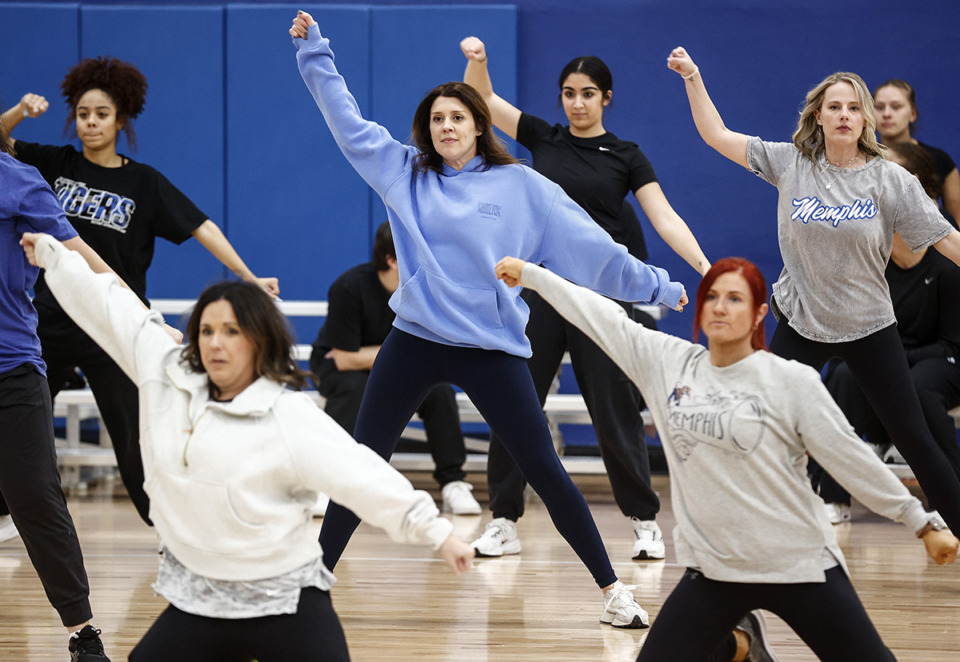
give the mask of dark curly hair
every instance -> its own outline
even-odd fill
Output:
[[[235,281],[223,281],[204,290],[196,302],[186,327],[187,346],[181,351],[181,359],[194,372],[204,374],[206,370],[202,362],[199,345],[200,323],[203,312],[208,305],[222,299],[231,304],[239,327],[255,346],[255,377],[264,376],[300,391],[306,383],[307,373],[299,368],[292,355],[293,340],[285,319],[269,296],[258,286],[251,283]],[[215,396],[219,394],[219,389],[211,382],[211,391]]]
[[[144,75],[133,65],[110,56],[83,59],[69,70],[60,85],[62,93],[71,112],[65,124],[65,133],[70,133],[71,127],[75,122],[77,104],[82,96],[92,89],[100,89],[110,97],[117,108],[118,119],[123,121],[123,130],[131,150],[136,152],[136,135],[132,120],[140,115],[144,107],[148,84]]]

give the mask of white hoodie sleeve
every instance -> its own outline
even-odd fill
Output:
[[[45,269],[45,281],[63,309],[85,332],[110,355],[130,378],[139,385],[149,372],[158,367],[167,351],[176,349],[177,345],[164,329],[164,320],[158,312],[145,309],[134,293],[120,284],[113,274],[95,274],[81,255],[68,249],[47,234],[36,243],[36,258],[39,265]]]

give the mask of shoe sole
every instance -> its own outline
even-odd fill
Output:
[[[663,560],[665,557],[665,552],[659,555],[653,554],[645,550],[641,550],[638,555],[631,557],[637,561],[648,561]]]
[[[519,554],[521,550],[521,543],[518,540],[507,543],[501,546],[501,553],[484,553],[479,548],[474,547],[476,557],[483,558],[498,558],[505,555],[514,555]]]
[[[621,629],[645,629],[649,628],[649,623],[644,623],[639,615],[635,615],[632,621],[628,623],[619,623],[614,619],[612,618],[608,621],[601,617],[599,622],[613,627]]]

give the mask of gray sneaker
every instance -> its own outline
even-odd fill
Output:
[[[745,615],[734,628],[743,632],[750,638],[750,644],[746,662],[778,662],[778,659],[770,647],[766,635],[766,624],[764,616],[760,610],[754,610]]]

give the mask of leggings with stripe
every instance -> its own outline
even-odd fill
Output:
[[[458,386],[468,395],[492,430],[496,431],[530,485],[542,499],[556,527],[591,573],[598,586],[605,587],[617,579],[585,500],[564,469],[554,449],[552,439],[525,359],[499,351],[446,345],[425,340],[393,328],[379,351],[364,394],[355,431],[355,439],[387,459],[391,456],[404,428],[424,398],[439,383],[450,383]],[[324,563],[332,570],[360,521],[351,511],[332,502],[325,515],[320,535]]]
[[[935,441],[925,420],[913,382],[900,338],[895,326],[889,326],[859,340],[839,343],[822,343],[803,338],[784,321],[778,325],[771,343],[771,351],[781,357],[796,360],[820,370],[829,358],[838,357],[845,361],[867,400],[879,417],[891,440],[912,469],[932,508],[936,508],[952,531],[960,533],[960,482],[943,450]]]

